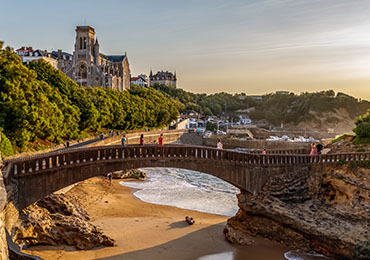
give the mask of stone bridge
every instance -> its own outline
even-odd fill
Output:
[[[266,154],[241,152],[230,150],[219,150],[205,146],[167,145],[163,146],[151,145],[141,146],[133,145],[124,147],[116,146],[108,146],[65,150],[36,156],[5,161],[6,166],[3,170],[5,186],[12,188],[8,189],[8,199],[20,210],[49,194],[70,185],[95,176],[100,176],[116,170],[124,170],[147,167],[164,167],[188,169],[203,172],[217,177],[243,190],[253,193],[258,193],[269,178],[277,175],[292,174],[299,174],[303,167],[329,163],[335,163],[339,161],[370,160],[370,153],[327,154],[312,157],[308,155],[306,150],[298,150],[270,151]]]

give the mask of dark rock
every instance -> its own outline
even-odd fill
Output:
[[[133,169],[127,171],[123,170],[112,172],[113,178],[114,179],[128,179],[132,178],[135,179],[144,179],[146,178],[146,174],[143,172],[137,169]]]
[[[357,244],[355,248],[354,259],[357,260],[361,260],[370,259],[370,241],[366,241],[368,242],[363,242],[359,244]]]
[[[272,176],[259,194],[253,194],[243,191],[237,196],[240,209],[236,216],[229,219],[224,231],[227,239],[232,243],[245,244],[243,236],[261,236],[278,241],[292,247],[308,250],[312,249],[323,254],[341,259],[370,259],[370,227],[369,223],[370,215],[370,170],[359,169],[354,170],[345,166],[319,166],[305,169],[304,166],[299,173],[287,173],[283,176]],[[337,178],[339,173],[345,178]],[[324,178],[322,173],[326,173]]]

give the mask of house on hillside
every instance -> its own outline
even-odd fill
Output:
[[[140,75],[137,77],[131,77],[131,84],[133,84],[143,87],[147,87],[148,85],[147,78],[146,80],[145,75]]]
[[[52,54],[47,52],[47,50],[38,50],[40,49],[35,50],[31,47],[25,47],[23,46],[15,51],[21,58],[23,63],[28,63],[34,60],[40,60],[40,59],[44,60],[54,67],[57,68],[57,62],[55,58],[53,58]]]
[[[164,85],[169,86],[176,87],[177,83],[176,71],[175,73],[174,73],[167,71],[159,71],[155,74],[153,76],[152,70],[150,71],[149,80],[149,86],[153,86],[156,84]]]

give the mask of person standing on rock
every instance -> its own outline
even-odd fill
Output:
[[[163,134],[161,133],[158,139],[158,142],[159,146],[163,146]]]
[[[121,139],[121,145],[123,149],[126,145],[127,139],[126,141],[125,133]]]

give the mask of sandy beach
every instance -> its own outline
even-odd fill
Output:
[[[139,259],[221,259],[279,260],[284,258],[283,254],[290,249],[276,243],[263,239],[256,238],[256,242],[252,245],[243,247],[232,245],[225,240],[223,233],[223,228],[228,217],[204,213],[172,207],[152,204],[143,202],[135,198],[132,189],[120,185],[118,180],[114,180],[110,187],[105,179],[97,177],[87,180],[76,185],[66,193],[77,198],[88,212],[94,224],[106,234],[116,241],[116,247],[101,247],[91,250],[81,251],[69,246],[37,246],[29,248],[26,252],[32,254],[37,255],[47,260],[62,259],[77,259],[81,260],[94,259],[98,260]],[[185,216],[191,216],[195,219],[196,223],[190,226],[184,220]]]

